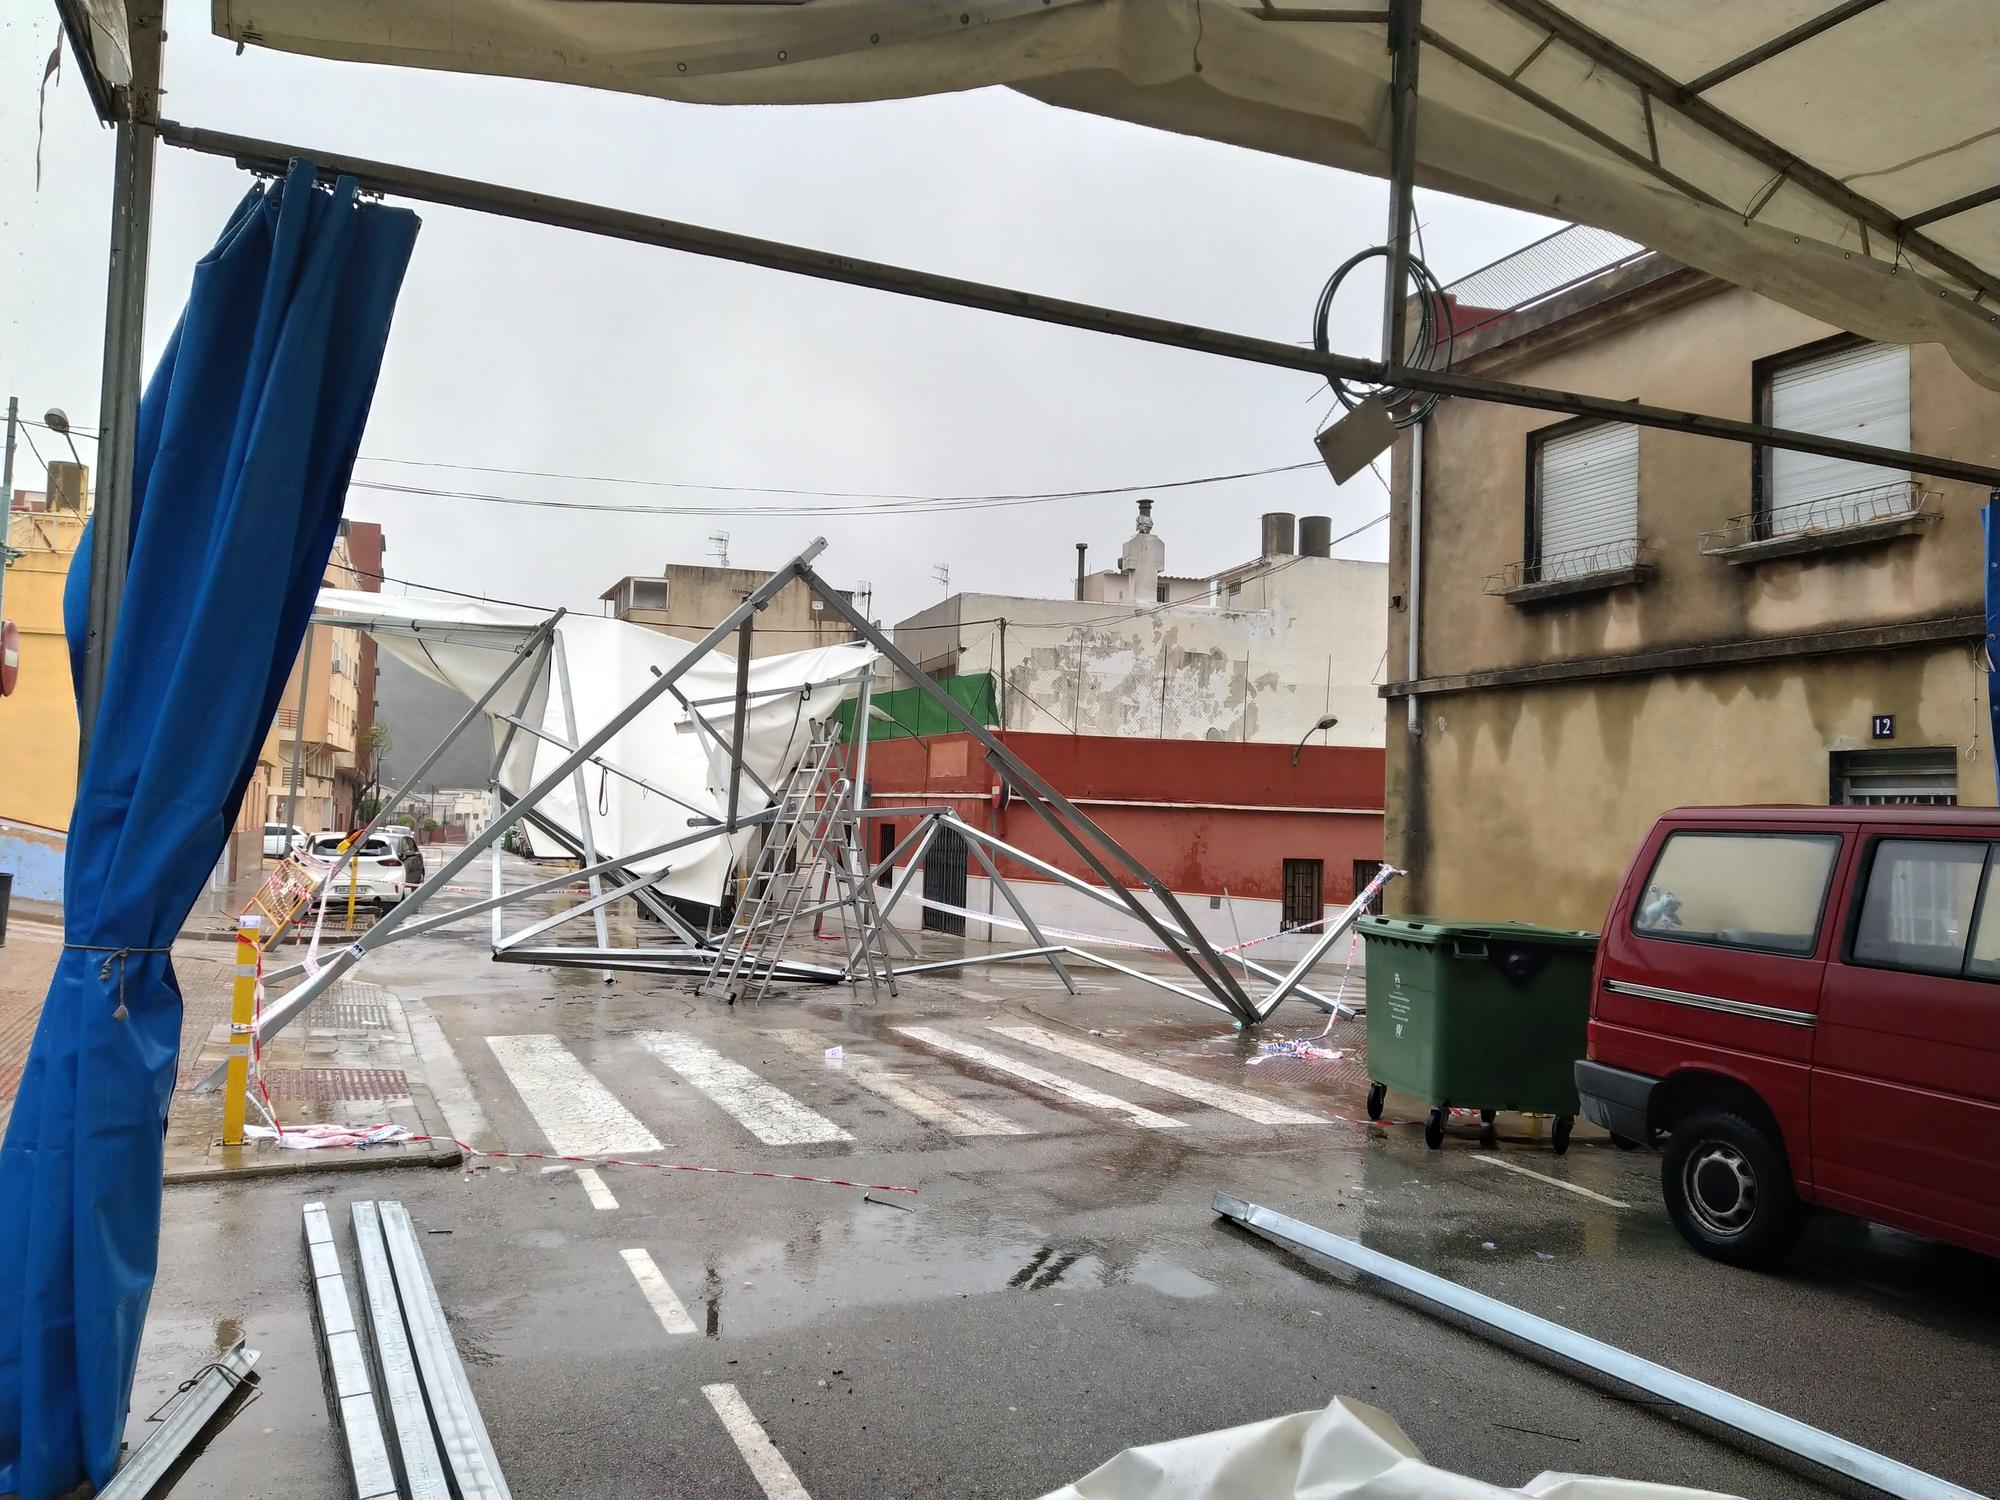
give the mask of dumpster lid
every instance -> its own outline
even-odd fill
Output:
[[[1405,917],[1364,916],[1357,924],[1363,938],[1383,938],[1427,945],[1454,940],[1541,945],[1553,947],[1594,948],[1600,935],[1594,931],[1566,929],[1515,921],[1477,921],[1413,915]]]

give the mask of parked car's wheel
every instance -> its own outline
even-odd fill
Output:
[[[1667,1209],[1677,1229],[1694,1248],[1713,1258],[1741,1266],[1763,1266],[1780,1258],[1791,1246],[1803,1225],[1804,1215],[1781,1140],[1769,1128],[1732,1109],[1713,1107],[1696,1110],[1674,1125],[1663,1157],[1662,1182]]]

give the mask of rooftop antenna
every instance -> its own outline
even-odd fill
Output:
[[[940,563],[933,566],[932,571],[933,578],[939,583],[945,594],[949,596],[950,586],[950,569],[948,563]]]
[[[717,567],[725,568],[729,566],[728,550],[730,535],[727,531],[717,531],[707,536],[714,553]]]

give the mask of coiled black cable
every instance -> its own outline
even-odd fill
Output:
[[[1449,301],[1442,287],[1421,259],[1412,254],[1407,261],[1410,278],[1418,292],[1416,339],[1405,364],[1432,371],[1450,368],[1454,331]],[[1375,246],[1353,255],[1334,272],[1320,293],[1313,318],[1313,346],[1320,354],[1332,354],[1329,326],[1332,303],[1344,279],[1361,263],[1374,257],[1388,258],[1387,246]],[[1327,384],[1349,412],[1373,396],[1393,408],[1412,395],[1406,389],[1390,386],[1370,386],[1329,375]],[[1397,427],[1406,427],[1424,419],[1435,406],[1440,396],[1431,392],[1393,417]]]

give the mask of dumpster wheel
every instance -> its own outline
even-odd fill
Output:
[[[1441,1148],[1444,1132],[1444,1127],[1449,1105],[1440,1105],[1430,1111],[1426,1119],[1424,1129],[1424,1139],[1427,1147],[1434,1150]]]
[[[1569,1146],[1574,1121],[1572,1116],[1564,1115],[1556,1117],[1551,1132],[1551,1146],[1556,1156],[1565,1154]]]
[[[1365,1110],[1368,1120],[1379,1121],[1382,1116],[1387,1089],[1386,1084],[1378,1081],[1372,1081],[1366,1097]]]

